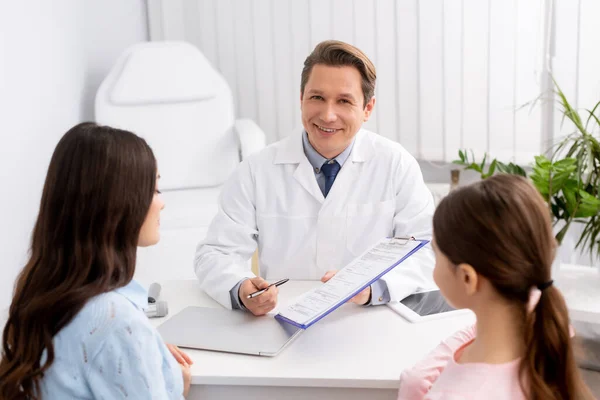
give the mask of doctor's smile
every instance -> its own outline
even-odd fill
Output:
[[[313,124],[315,126],[324,133],[327,134],[332,134],[341,129],[337,128],[327,128],[319,125]]]

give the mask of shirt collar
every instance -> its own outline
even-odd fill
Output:
[[[148,292],[141,284],[134,280],[131,280],[131,282],[125,286],[115,289],[115,291],[125,297],[133,304],[139,309],[144,309],[148,308]]]
[[[319,154],[309,142],[307,133],[305,130],[303,133],[303,146],[304,152],[310,163],[313,167],[320,169],[325,162],[330,160]],[[345,162],[350,154],[354,145],[356,137],[355,137],[350,144],[343,152],[332,159],[337,161],[341,168]]]

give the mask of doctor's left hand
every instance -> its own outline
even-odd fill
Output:
[[[371,297],[371,287],[369,286],[348,301],[355,303],[359,305],[366,305],[369,301]],[[324,276],[321,278],[321,282],[326,282],[332,278],[338,271],[336,270],[331,270],[326,272]]]

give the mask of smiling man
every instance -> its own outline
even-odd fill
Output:
[[[225,307],[248,310],[256,315],[263,315],[273,309],[277,302],[278,288],[274,286],[261,295],[248,299],[248,294],[268,286],[266,279],[326,280],[381,238],[392,236],[412,236],[422,239],[431,238],[431,222],[434,209],[432,195],[424,184],[422,174],[416,160],[399,144],[361,128],[374,109],[376,72],[373,64],[360,49],[339,41],[326,41],[319,44],[307,58],[302,71],[300,93],[303,129],[253,155],[242,162],[237,170],[223,187],[219,210],[212,222],[206,238],[198,246],[195,258],[195,271],[203,289]],[[353,298],[353,302],[363,305],[375,305],[402,299],[417,288],[430,286],[434,255],[428,250],[421,251]],[[260,277],[255,277],[248,267],[248,261],[258,246]]]

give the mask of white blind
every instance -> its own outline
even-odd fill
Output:
[[[269,0],[149,0],[151,40],[186,40],[196,45],[225,77],[233,89],[238,117],[252,118],[265,130],[269,143],[278,140],[300,125],[299,86],[303,61],[317,43],[326,39],[338,39],[356,45],[371,58],[377,68],[376,109],[366,127],[403,144],[417,158],[435,161],[455,160],[458,148],[472,148],[478,156],[487,151],[504,161],[530,163],[535,155],[547,150],[554,136],[568,132],[569,126],[560,127],[560,117],[548,102],[518,109],[522,105],[532,101],[548,88],[547,67],[553,68],[555,76],[565,92],[580,107],[591,108],[600,98],[600,25],[597,20],[600,10],[599,0]]]

